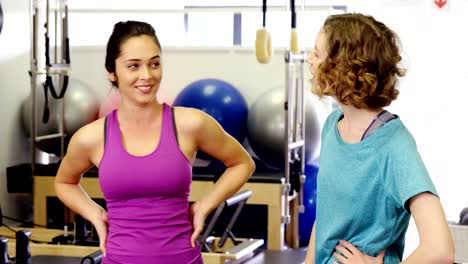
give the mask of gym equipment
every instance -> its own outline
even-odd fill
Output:
[[[252,195],[252,191],[247,190],[237,193],[228,199],[217,208],[216,214],[220,215],[224,208],[237,206],[237,209],[228,224],[225,232],[221,237],[205,239],[210,232],[211,228],[206,228],[205,231],[198,241],[214,241],[210,246],[211,252],[203,252],[202,256],[205,264],[236,263],[240,263],[253,256],[255,250],[264,244],[263,239],[251,239],[235,238],[231,231],[231,229],[240,211],[247,200]],[[52,263],[52,256],[60,256],[62,263],[80,263],[75,259],[64,260],[64,256],[75,256],[80,257],[81,263],[94,263],[98,264],[102,259],[102,254],[97,246],[68,245],[62,245],[50,244],[58,237],[68,237],[69,235],[62,230],[47,229],[41,228],[32,228],[27,231],[22,231],[24,228],[15,228],[13,229],[29,234],[24,242],[29,242],[29,237],[33,240],[40,243],[31,243],[29,254],[32,263],[40,263],[37,259],[40,257],[45,260],[41,263]],[[8,244],[8,255],[19,257],[19,253],[26,255],[20,252],[26,252],[26,243],[21,243],[21,249],[18,249],[18,243],[14,245],[15,240],[4,242]],[[13,232],[9,229],[0,227],[0,236],[7,236]],[[208,226],[213,226],[217,219],[213,218]]]
[[[253,256],[253,251],[260,247],[263,243],[263,239],[237,239],[232,232],[232,228],[248,198],[252,197],[252,191],[244,190],[227,199],[224,203],[220,204],[212,216],[210,221],[202,233],[197,239],[201,246],[202,252],[206,252],[210,254],[216,253],[230,256],[225,258],[227,259],[238,260],[247,258]],[[221,214],[226,207],[231,207],[236,205],[237,207],[221,237],[217,239],[209,234],[212,234],[213,229]],[[229,237],[231,243],[226,243]],[[231,247],[227,250],[227,246]]]
[[[257,29],[256,35],[255,48],[257,61],[264,64],[269,62],[272,54],[272,47],[270,34],[266,29],[266,19],[267,5],[267,1],[263,0],[262,10],[263,16],[263,28],[258,30]]]
[[[290,49],[285,52],[286,72],[286,86],[284,101],[284,126],[283,157],[285,185],[283,198],[283,202],[285,210],[282,221],[287,225],[291,223],[291,217],[289,203],[290,199],[289,195],[297,194],[297,204],[291,209],[300,213],[304,213],[303,190],[303,185],[306,179],[304,172],[304,167],[306,163],[306,153],[307,146],[312,143],[317,150],[320,140],[321,127],[322,122],[313,123],[315,128],[320,128],[313,136],[308,134],[306,139],[307,124],[319,119],[306,118],[307,113],[306,100],[307,96],[313,96],[306,92],[304,85],[305,78],[304,69],[304,63],[306,56],[304,51],[299,52],[297,42],[297,36],[295,32],[296,17],[295,16],[295,1],[291,0],[291,19],[292,25]],[[298,247],[298,241],[294,241],[294,247]],[[319,109],[320,108],[316,105],[313,110]],[[306,140],[312,141],[306,145]]]
[[[99,108],[99,101],[96,94],[93,89],[80,80],[74,79],[70,79],[69,88],[67,93],[64,98],[65,110],[65,125],[64,123],[65,132],[70,136],[76,132],[79,128],[95,120],[97,116]],[[57,115],[57,119],[60,117]]]
[[[64,141],[67,142],[72,135],[81,127],[95,120],[98,114],[99,102],[96,94],[93,89],[80,80],[69,78],[68,90],[61,101],[57,100],[52,101],[47,105],[49,116],[47,122],[36,122],[36,138],[41,138],[36,143],[36,147],[48,153],[52,153],[59,156],[61,149],[60,140],[56,137],[51,137],[47,136],[59,129],[61,121],[61,116],[64,115],[63,130]],[[32,102],[32,95],[29,95],[22,104],[21,114],[23,126],[27,135],[30,136],[32,130],[31,126]],[[44,97],[38,93],[35,100],[35,105],[41,108],[44,106]],[[35,110],[36,120],[40,118],[41,113]],[[61,107],[65,108],[61,114]]]
[[[121,101],[120,94],[119,90],[112,88],[110,92],[107,96],[102,102],[99,107],[98,118],[102,118],[106,116],[110,113],[115,109],[117,109],[120,105]]]
[[[35,168],[36,152],[36,143],[45,140],[56,140],[60,141],[60,156],[63,157],[65,152],[65,126],[64,101],[63,99],[67,90],[69,81],[70,55],[68,33],[68,7],[66,1],[55,1],[53,16],[50,11],[50,1],[30,0],[30,29],[31,41],[30,58],[31,100],[30,130],[31,144],[31,159],[33,172]],[[50,117],[49,98],[48,96],[49,90],[54,100],[59,100],[61,104],[56,112],[60,114],[57,132],[45,135],[37,136],[36,103],[38,89],[41,85],[44,93],[44,101],[42,115],[42,122],[47,123]],[[54,17],[54,23],[52,28],[49,21],[50,17]],[[50,38],[51,28],[53,29],[53,39]],[[40,56],[41,52],[46,56]],[[44,38],[40,38],[42,34],[43,33]],[[59,92],[56,88],[60,88]]]
[[[21,105],[21,116],[23,128],[27,136],[31,136],[31,129],[32,97],[30,93],[24,100]],[[50,120],[50,119],[45,122],[37,122],[36,127],[36,132],[38,136],[47,135],[52,133],[57,130],[57,120],[54,119]],[[35,100],[35,102],[37,109],[45,109],[45,99],[42,94],[38,94]],[[39,111],[35,111],[36,116],[36,120],[42,120],[43,113]],[[56,111],[56,103],[48,106],[50,112],[55,113]]]
[[[275,88],[266,92],[259,97],[250,108],[247,124],[247,137],[252,148],[257,156],[268,165],[277,168],[284,168],[284,158],[285,124],[284,109],[285,99],[284,88]],[[311,93],[304,94],[305,108],[305,163],[310,163],[319,157],[321,129],[326,118],[326,111],[322,103]]]
[[[290,44],[290,48],[291,52],[295,53],[299,53],[298,38],[297,32],[296,29],[296,19],[295,4],[295,0],[290,0],[291,18],[291,29]]]
[[[310,164],[306,164],[304,172],[306,176],[303,189],[304,205],[304,213],[299,214],[299,241],[300,247],[306,246],[309,244],[310,236],[314,222],[316,218],[316,203],[317,181],[317,176],[319,168],[317,166]]]
[[[16,232],[16,263],[30,263],[31,254],[30,250],[29,241],[31,235],[31,231],[27,230],[20,230]]]
[[[81,260],[81,264],[99,264],[101,263],[104,256],[103,255],[102,251],[98,250],[98,251],[92,253],[86,256]]]
[[[216,79],[202,79],[191,83],[184,88],[177,96],[172,105],[177,106],[192,107],[203,111],[211,116],[222,126],[225,131],[242,143],[246,135],[246,123],[248,112],[248,106],[242,94],[232,85],[222,80]],[[209,159],[205,153],[196,157],[204,159]]]
[[[239,243],[236,238],[231,231],[234,224],[238,217],[240,212],[245,204],[248,198],[252,197],[252,192],[246,190],[237,194],[230,198],[220,205],[218,207],[211,218],[209,223],[202,234],[196,240],[201,244],[201,248],[203,252],[213,252],[211,245],[214,239],[208,238],[213,230],[214,226],[218,220],[225,207],[237,205],[236,211],[235,211],[224,232],[221,238],[218,242],[218,247],[223,247],[226,240],[228,236],[232,240],[233,244],[237,245]]]
[[[468,207],[464,208],[460,213],[460,217],[459,222],[460,225],[468,225]]]
[[[8,238],[4,237],[5,236],[0,236],[0,264],[9,264],[8,247]]]
[[[253,177],[244,185],[242,190],[252,190],[252,197],[247,200],[247,204],[266,206],[268,220],[266,224],[267,236],[267,245],[268,249],[277,250],[283,250],[286,230],[281,222],[281,218],[284,208],[280,207],[283,199],[283,179],[274,175],[274,177]],[[34,217],[34,223],[40,225],[48,225],[49,214],[50,208],[47,201],[57,196],[54,185],[56,170],[41,171],[39,167],[33,177],[33,195]],[[200,199],[205,195],[207,191],[211,190],[215,184],[213,175],[198,175],[194,174],[189,199],[190,202],[194,202]],[[86,192],[91,198],[96,200],[104,198],[104,197],[99,185],[97,172],[90,172],[84,174],[80,184]]]
[[[65,105],[65,131],[68,135],[72,135],[82,126],[95,120],[98,112],[99,101],[97,99],[97,95],[92,88],[88,86],[83,82],[79,80],[70,78],[68,92],[64,95]],[[51,133],[57,129],[60,117],[60,115],[57,111],[60,106],[58,102],[55,100],[49,104],[49,109],[50,117],[47,123],[39,122],[36,130],[38,135],[43,135]],[[22,109],[21,113],[23,126],[27,135],[30,136],[31,127],[32,97],[30,94],[22,103]],[[36,104],[40,108],[44,107],[44,97],[39,95],[36,99]],[[38,118],[42,113],[36,112],[36,118]]]
[[[75,263],[89,264],[93,263],[98,264],[102,262],[100,249],[96,247],[89,247],[70,245],[60,245],[46,244],[50,236],[57,234],[61,230],[34,228],[30,229],[32,239],[44,241],[44,243],[30,243],[31,255],[30,259],[32,264],[77,264]],[[281,251],[277,250],[263,250],[252,256],[246,255],[245,259],[239,257],[240,255],[233,252],[228,247],[229,253],[201,253],[205,264],[237,263],[252,264],[285,264],[283,263],[296,264],[303,263],[306,253],[306,248],[295,250],[290,249]],[[8,249],[7,260],[10,262],[0,262],[0,264],[11,264],[16,263],[8,258],[8,253],[10,257],[15,257],[15,238],[9,241],[6,237],[1,238],[2,234],[11,235],[11,231],[0,227],[0,247],[4,244]],[[232,242],[228,240],[225,245],[226,247]]]
[[[63,234],[63,230],[48,229],[42,228],[31,228],[27,229],[18,227],[12,229],[16,230],[15,238],[7,241],[9,258],[16,257],[16,263],[50,264],[55,263],[79,263],[83,256],[86,256],[100,249],[98,247],[90,246],[62,245],[58,245],[50,244],[52,238],[58,235]],[[0,227],[0,236],[11,237],[13,231],[4,227]],[[25,261],[19,262],[18,258],[25,260],[29,260],[29,262]],[[29,241],[35,241],[35,243],[29,243]],[[80,257],[78,258],[71,258],[73,257]]]
[[[318,145],[320,141],[321,127],[323,123],[320,113],[315,119],[307,117],[306,99],[309,94],[305,91],[304,82],[305,76],[304,72],[305,52],[299,50],[298,39],[296,28],[295,0],[290,0],[291,24],[290,47],[285,53],[286,71],[286,81],[284,98],[279,93],[274,96],[265,93],[251,108],[248,123],[248,140],[255,153],[261,160],[275,168],[284,169],[282,203],[281,207],[285,209],[281,219],[282,223],[288,225],[291,221],[291,216],[289,210],[289,201],[297,197],[297,203],[291,207],[293,214],[304,211],[303,198],[303,183],[305,182],[304,167],[306,163],[313,162],[318,156]],[[309,121],[317,124],[320,128],[310,135],[306,135]],[[326,8],[347,10],[342,6],[327,6]],[[317,152],[311,155],[309,151],[312,146]],[[321,110],[322,106],[313,109],[325,113],[325,109]],[[327,115],[323,114],[323,122]],[[277,155],[282,151],[284,155]],[[262,104],[262,100],[267,103]],[[264,5],[264,14],[266,10]]]

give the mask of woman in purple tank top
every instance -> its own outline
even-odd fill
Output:
[[[196,241],[210,212],[222,202],[240,189],[254,171],[254,163],[246,151],[237,141],[227,134],[215,120],[203,112],[195,109],[179,107],[172,108],[157,101],[156,94],[162,78],[161,47],[153,28],[148,23],[133,21],[116,23],[107,45],[105,64],[110,82],[119,89],[121,100],[119,108],[108,115],[83,127],[73,135],[66,154],[57,173],[55,187],[58,196],[64,204],[93,224],[99,236],[101,249],[105,255],[104,263],[182,263],[203,263],[199,246]],[[188,200],[192,175],[192,164],[199,149],[223,162],[227,168],[212,190],[190,207]],[[107,211],[94,202],[80,186],[81,175],[93,165],[99,167],[99,182],[107,204]]]

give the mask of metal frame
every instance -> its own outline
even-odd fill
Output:
[[[247,200],[249,198],[252,196],[252,191],[248,190],[245,190],[236,194],[219,205],[217,209],[213,215],[209,223],[202,234],[198,237],[197,241],[200,243],[202,250],[212,253],[212,251],[207,241],[213,242],[214,238],[213,239],[209,239],[214,227],[225,207],[229,207],[237,205],[236,210],[230,220],[218,243],[218,247],[223,247],[225,242],[228,237],[232,240],[233,244],[237,245],[239,243],[231,230]]]
[[[68,74],[70,67],[68,31],[68,9],[66,1],[62,0],[57,0],[54,7],[50,8],[50,0],[30,0],[30,33],[31,37],[30,64],[31,95],[32,99],[31,116],[31,129],[30,133],[31,141],[31,166],[34,174],[36,161],[36,147],[38,142],[53,138],[60,138],[61,148],[60,153],[62,159],[65,153],[65,130],[64,109],[65,105],[63,97],[65,93],[68,83]],[[58,132],[53,134],[38,136],[36,114],[38,82],[45,86],[44,89],[51,89],[52,97],[60,100],[60,115],[58,125]],[[52,11],[54,15],[54,47],[50,48],[49,35],[51,27],[49,19]],[[45,22],[44,26],[45,30],[44,39],[45,44],[44,48],[40,48],[42,40],[39,32],[41,20],[41,15],[45,17]],[[62,87],[62,90],[58,96],[53,87],[53,76],[57,76],[58,87]],[[45,52],[45,60],[42,56],[41,51]],[[49,56],[53,53],[53,63]]]

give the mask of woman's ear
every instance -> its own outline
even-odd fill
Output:
[[[116,82],[117,80],[116,76],[114,72],[110,73],[109,71],[108,76],[109,80],[112,82]]]

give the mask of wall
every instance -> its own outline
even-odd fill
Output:
[[[28,75],[29,65],[29,51],[30,43],[28,5],[28,1],[2,1],[2,5],[4,14],[4,24],[0,39],[0,118],[1,122],[0,129],[0,204],[5,215],[14,216],[18,217],[27,215],[28,208],[31,197],[7,194],[6,189],[6,167],[29,161],[29,146],[24,133],[20,126],[20,110],[19,106],[24,98],[29,94],[29,79]]]

